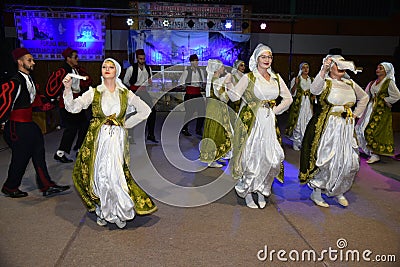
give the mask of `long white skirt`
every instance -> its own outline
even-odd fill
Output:
[[[364,132],[369,122],[373,109],[373,104],[371,101],[367,106],[367,107],[363,116],[360,120],[355,127],[356,135],[357,133],[358,144],[360,148],[363,152],[369,156],[371,156],[371,152],[367,145]]]
[[[94,194],[100,198],[100,205],[96,209],[97,216],[108,221],[108,222],[113,223],[118,219],[122,221],[133,219],[135,215],[134,204],[128,193],[129,192],[123,171],[125,130],[119,126],[102,125],[98,138],[98,145],[94,168]]]
[[[240,197],[244,197],[249,193],[258,192],[268,197],[271,193],[271,187],[275,177],[279,175],[281,163],[284,161],[284,151],[277,138],[275,124],[275,114],[269,109],[263,108],[259,108],[256,115],[254,126],[243,150],[241,162],[244,174],[238,181],[235,187],[237,193]]]
[[[300,109],[297,123],[293,131],[293,134],[291,138],[295,146],[300,147],[301,147],[302,142],[307,125],[313,114],[311,106],[309,97],[307,96],[302,96],[302,100]]]
[[[351,188],[355,176],[359,169],[359,159],[357,142],[354,136],[354,123],[347,122],[342,117],[330,116],[325,130],[322,135],[317,153],[316,167],[319,167],[319,171],[315,177],[309,181],[310,186],[314,188],[320,188],[323,192],[329,196],[336,196],[345,193]]]

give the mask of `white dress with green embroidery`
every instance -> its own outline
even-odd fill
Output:
[[[274,73],[268,81],[259,74],[255,69],[253,72],[256,78],[254,88],[254,95],[261,100],[274,100],[281,96],[282,100],[280,104],[272,108],[262,107],[258,108],[255,114],[256,118],[252,129],[250,135],[247,140],[241,158],[241,163],[243,171],[243,175],[238,181],[235,187],[237,193],[240,197],[244,197],[249,193],[258,192],[266,196],[271,195],[271,187],[275,177],[277,177],[281,169],[281,164],[284,160],[285,155],[282,147],[278,139],[275,124],[275,116],[281,114],[288,109],[292,101],[292,97],[282,78],[279,77],[280,90]],[[238,101],[249,86],[250,81],[246,73],[233,89],[228,91],[228,95],[232,101]]]

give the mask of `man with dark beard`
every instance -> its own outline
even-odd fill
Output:
[[[0,99],[0,120],[3,121],[7,120],[4,127],[4,138],[12,152],[11,160],[8,171],[8,176],[1,190],[7,197],[16,198],[25,197],[29,194],[19,189],[24,173],[31,158],[36,172],[36,182],[43,196],[50,196],[68,190],[70,186],[61,186],[52,181],[48,172],[45,160],[45,152],[43,135],[38,125],[32,121],[32,105],[36,96],[36,87],[30,75],[34,68],[35,64],[33,57],[26,48],[16,48],[12,53],[14,59],[18,65],[18,71],[14,77],[8,82],[1,85],[1,91],[0,95],[7,96]]]

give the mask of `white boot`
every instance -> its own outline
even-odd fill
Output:
[[[336,199],[339,204],[344,207],[347,207],[349,204],[348,200],[345,198],[343,194],[336,196]]]
[[[101,217],[97,217],[97,221],[96,221],[99,226],[106,226],[107,225],[107,221],[104,219],[99,218]]]
[[[379,155],[373,154],[371,154],[371,156],[367,161],[368,164],[370,164],[380,161],[380,159]]]
[[[258,192],[257,191],[258,198],[258,202],[259,206],[261,209],[265,208],[266,204],[265,196],[262,194]]]
[[[329,204],[325,202],[321,195],[321,189],[317,188],[315,188],[312,193],[310,197],[313,202],[317,205],[321,207],[325,207],[328,208],[329,206]]]
[[[252,196],[252,193],[248,193],[245,197],[245,200],[247,207],[255,209],[259,207],[256,205]]]
[[[223,167],[223,165],[215,161],[210,163],[209,162],[208,167],[215,168],[219,168]]]
[[[115,222],[115,223],[117,226],[117,227],[121,229],[125,227],[126,225],[126,221],[123,221],[118,218],[117,219]]]

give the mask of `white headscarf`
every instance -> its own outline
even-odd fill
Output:
[[[339,70],[349,70],[356,74],[362,70],[358,69],[357,69],[353,61],[347,61],[340,55],[328,55],[323,59],[323,63],[327,58],[331,57],[332,59],[332,63],[330,67],[332,67],[334,62],[337,66]]]
[[[207,73],[207,77],[206,92],[206,97],[209,97],[210,95],[211,84],[212,78],[215,72],[223,66],[223,63],[219,60],[213,59],[209,59],[208,62],[206,69]]]
[[[302,72],[302,67],[305,65],[310,65],[306,62],[301,62],[303,63],[300,63],[299,67],[299,71],[297,76],[301,76]]]
[[[119,77],[121,73],[121,67],[120,65],[115,59],[111,58],[107,58],[103,61],[102,66],[106,61],[110,61],[113,62],[116,68],[116,75],[115,80],[117,87],[124,89],[128,89],[127,88],[123,83]],[[104,83],[104,79],[101,75],[101,79],[103,85]]]
[[[269,47],[261,43],[257,45],[257,46],[253,52],[252,56],[250,57],[249,66],[250,71],[254,71],[257,67],[257,60],[260,55],[265,52],[270,52],[272,55],[272,49]],[[271,68],[268,68],[268,73],[271,74],[272,72]]]
[[[395,72],[394,68],[392,64],[388,62],[384,62],[380,63],[384,68],[386,72],[386,77],[393,80],[394,83],[395,81]]]
[[[234,74],[238,73],[238,68],[241,63],[245,63],[244,62],[243,60],[236,59],[233,65],[233,67],[231,73],[231,74],[235,75]]]

